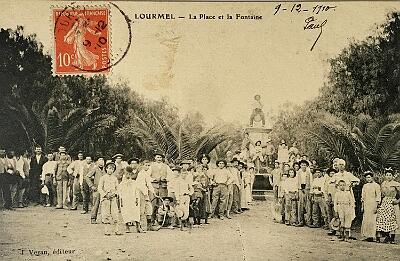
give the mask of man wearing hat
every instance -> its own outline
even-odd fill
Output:
[[[220,159],[216,161],[217,169],[212,170],[212,181],[214,185],[213,193],[212,198],[213,198],[211,208],[211,214],[210,218],[214,217],[217,206],[219,207],[219,216],[222,221],[224,218],[224,210],[225,212],[227,203],[228,189],[227,185],[230,181],[230,174],[228,169],[226,168],[227,164],[226,160]]]
[[[128,166],[128,163],[124,161],[123,160],[123,154],[118,153],[112,157],[112,159],[116,166],[116,171],[115,169],[114,175],[117,177],[118,183],[122,183],[121,182],[123,178],[125,168]]]
[[[153,199],[154,197],[154,189],[152,183],[152,179],[150,176],[150,171],[151,163],[147,160],[142,161],[142,167],[138,174],[136,181],[137,181],[139,187],[142,188],[140,195],[141,202],[142,202],[140,211],[141,215],[140,219],[141,227],[150,231],[152,223],[153,207],[150,198]]]
[[[326,178],[322,176],[322,170],[318,168],[314,170],[314,174],[313,179],[311,186],[312,208],[312,213],[313,227],[320,227],[319,221],[324,222],[324,228],[327,229],[329,225],[330,220],[328,220],[327,213],[327,208],[325,198],[326,191],[325,182]]]
[[[93,206],[91,212],[91,222],[92,224],[96,224],[97,217],[100,203],[100,195],[98,191],[98,186],[100,178],[105,174],[105,170],[104,166],[105,162],[103,157],[98,157],[98,158],[94,167],[90,170],[88,172],[85,176],[85,180],[92,194],[93,202]]]
[[[228,167],[229,172],[230,176],[229,180],[227,184],[227,201],[226,218],[231,219],[230,212],[232,209],[233,204],[235,212],[238,212],[238,206],[240,201],[239,192],[240,183],[239,180],[240,172],[239,174],[238,166],[239,162],[237,158],[233,158],[231,162],[231,166]],[[235,194],[234,192],[235,188],[237,190]]]
[[[308,226],[312,226],[312,209],[310,195],[311,184],[313,180],[312,174],[309,169],[309,162],[306,160],[302,160],[298,163],[300,164],[300,168],[296,173],[298,181],[299,194],[298,211],[298,226],[304,226],[305,222]]]
[[[141,166],[139,165],[140,161],[139,158],[135,157],[132,158],[127,161],[128,165],[132,168],[132,173],[136,175],[139,173],[140,169],[139,167]]]
[[[346,163],[345,160],[341,159],[338,159],[336,162],[337,173],[333,176],[333,178],[335,181],[337,189],[338,189],[338,183],[340,180],[344,180],[346,184],[346,190],[349,191],[349,189],[353,195],[352,187],[360,184],[360,179],[355,176],[351,173],[345,170]]]
[[[155,150],[153,154],[154,156],[154,160],[151,165],[151,172],[150,176],[151,176],[155,194],[158,196],[163,197],[168,196],[167,181],[167,177],[169,177],[173,173],[168,165],[164,163],[164,159],[165,157],[163,152],[159,150]]]
[[[44,164],[47,160],[42,151],[41,145],[40,147],[39,145],[35,147],[35,155],[31,157],[30,166],[30,171],[29,175],[30,183],[30,200],[35,203],[38,204],[40,203],[40,195],[41,183],[40,178],[42,174],[42,169]]]
[[[67,168],[67,171],[70,177],[70,182],[72,179],[72,187],[73,195],[72,204],[70,210],[77,210],[78,198],[81,193],[80,184],[80,179],[83,178],[83,168],[85,163],[83,151],[79,151],[77,155],[77,159],[73,161],[72,162]]]
[[[174,208],[172,204],[175,200],[171,197],[163,197],[164,204],[158,208],[158,209],[156,217],[157,217],[157,222],[164,227],[169,227],[167,228],[173,229],[176,224],[176,217]]]
[[[2,194],[4,202],[4,208],[11,210],[12,208],[11,194],[10,187],[9,175],[7,172],[7,167],[8,163],[5,157],[6,156],[6,152],[4,149],[0,149],[0,187]]]
[[[63,150],[59,150],[59,157],[58,157],[56,173],[55,178],[57,185],[57,204],[56,208],[58,209],[62,209],[67,206],[67,191],[69,180],[69,175],[67,169],[70,164],[71,163],[70,158],[66,153],[65,149],[61,149]]]

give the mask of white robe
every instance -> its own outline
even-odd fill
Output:
[[[120,202],[121,212],[124,223],[133,222],[140,222],[140,190],[136,181],[130,179],[126,179],[121,182],[118,186],[118,193]]]

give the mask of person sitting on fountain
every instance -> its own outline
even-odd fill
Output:
[[[262,109],[263,108],[263,104],[261,102],[261,96],[257,94],[257,95],[254,96],[254,101],[252,106],[253,110],[250,119],[250,125],[252,128],[255,119],[258,119],[256,120],[258,123],[260,117],[262,122],[262,127],[266,126],[265,125],[265,117],[264,113]]]

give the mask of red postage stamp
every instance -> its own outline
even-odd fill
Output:
[[[69,8],[53,8],[54,40],[53,72],[57,75],[70,74],[82,74],[105,73],[110,72],[110,46],[109,9],[105,7],[73,7]]]

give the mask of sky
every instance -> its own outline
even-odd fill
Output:
[[[150,99],[160,99],[164,97],[179,108],[181,115],[191,111],[199,111],[204,115],[207,123],[213,123],[220,120],[247,123],[251,112],[251,105],[255,94],[260,94],[267,114],[278,111],[287,102],[298,104],[316,97],[320,88],[326,80],[329,69],[328,59],[334,57],[354,39],[361,40],[373,33],[376,25],[385,21],[386,14],[391,11],[400,10],[400,3],[392,2],[332,2],[323,4],[337,7],[317,15],[307,11],[299,13],[289,11],[294,3],[283,3],[278,13],[274,15],[278,3],[179,3],[131,2],[117,1],[116,4],[132,19],[132,45],[127,55],[108,75],[111,81],[127,81],[132,89]],[[0,24],[2,28],[14,28],[18,25],[23,25],[27,33],[36,33],[48,53],[53,53],[53,43],[51,9],[55,2],[37,1],[23,1],[19,2],[1,1]],[[114,6],[110,6],[111,12],[111,50],[113,57],[119,58],[127,46],[128,30],[124,18]],[[176,17],[185,15],[186,19],[164,20],[136,20],[134,16],[142,13],[172,13]],[[321,29],[304,30],[305,20],[313,15],[316,24],[326,21],[319,39],[312,52],[310,50]],[[234,19],[192,20],[187,19],[189,14],[224,15],[229,14],[234,15]],[[261,20],[236,20],[235,14],[263,16]],[[302,2],[302,9],[310,10],[319,3]],[[70,3],[57,1],[56,5],[62,7]],[[89,2],[78,2],[79,5],[94,4]]]

